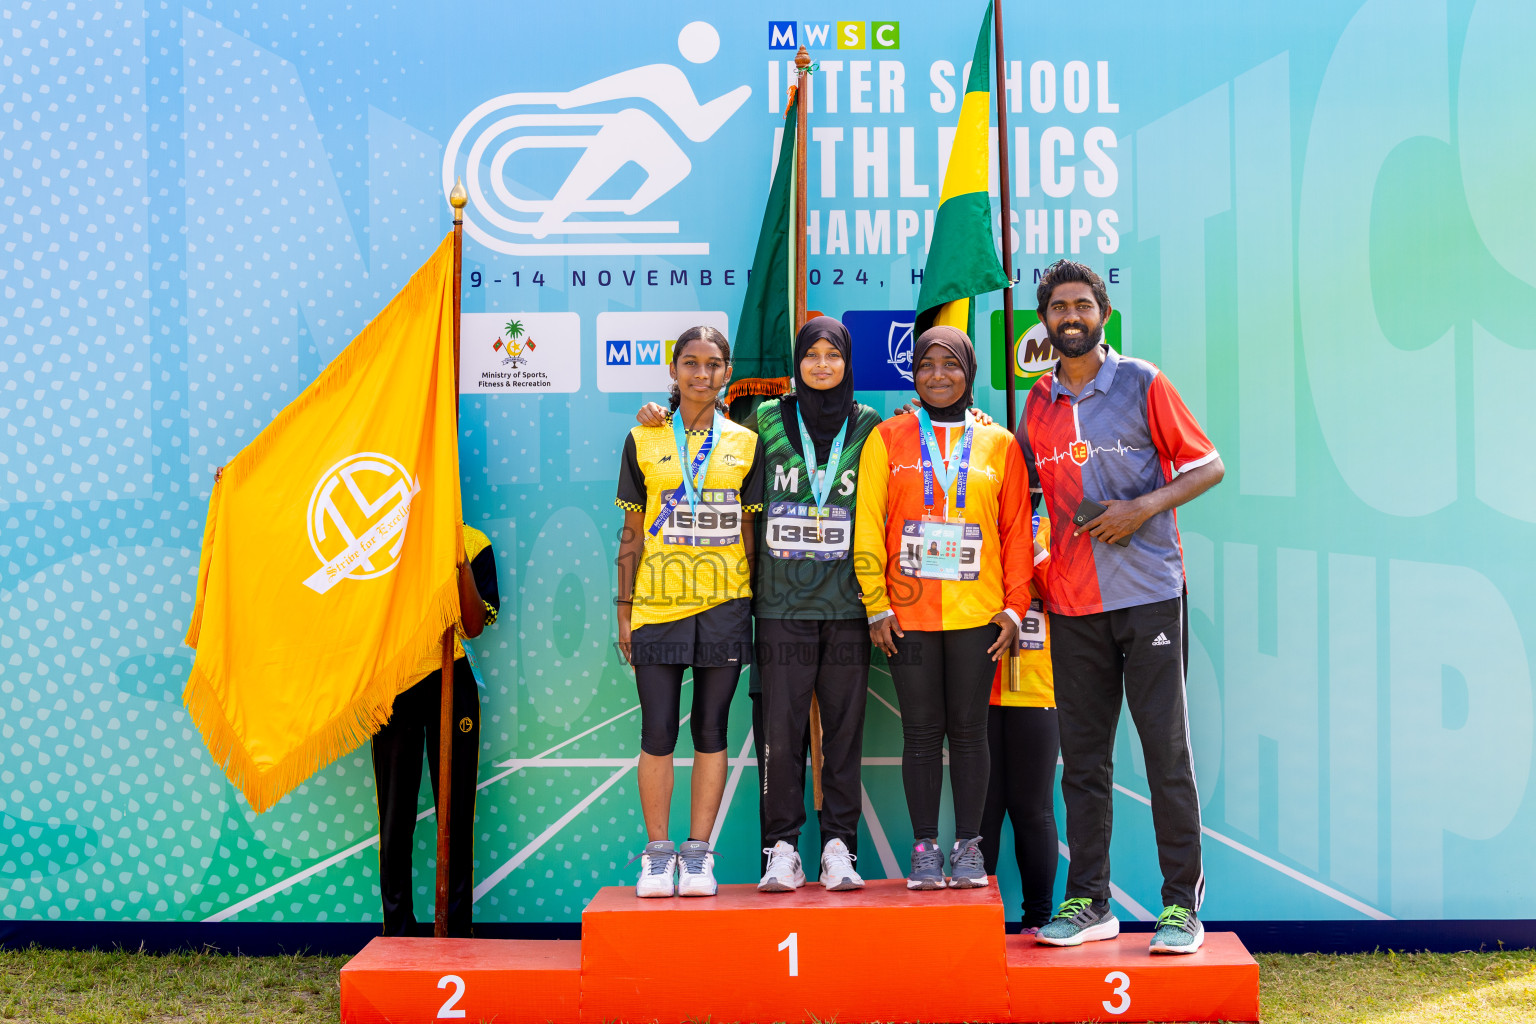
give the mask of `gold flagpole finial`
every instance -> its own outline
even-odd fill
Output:
[[[455,222],[461,221],[463,216],[463,210],[467,203],[467,193],[460,177],[456,182],[448,197],[449,201],[455,212],[454,216]]]

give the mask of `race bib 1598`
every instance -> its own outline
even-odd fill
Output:
[[[722,547],[739,543],[741,534],[741,509],[738,492],[734,489],[706,489],[700,492],[700,500],[695,510],[691,509],[685,497],[679,502],[663,525],[661,533],[663,544],[708,547]]]

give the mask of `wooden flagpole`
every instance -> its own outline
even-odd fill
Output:
[[[437,816],[437,862],[434,937],[446,938],[448,934],[449,875],[454,689],[454,650],[455,628],[450,626],[444,633],[442,647]],[[452,313],[453,373],[456,434],[457,436],[462,286],[463,210],[467,202],[467,194],[460,180],[448,197],[454,211]]]
[[[1009,364],[1006,370],[1006,408],[1007,426],[1011,432],[1016,426],[1015,348],[1017,341],[1014,331],[1014,310],[1011,212],[1010,207],[1011,182],[1007,120],[1006,68],[1004,54],[1001,0],[993,0],[993,18],[995,42],[996,83],[1002,266],[1009,283],[1003,293],[1003,307],[1005,354]]]
[[[795,207],[791,229],[794,233],[795,279],[793,330],[797,331],[805,323],[807,308],[807,253],[806,249],[807,209],[806,155],[808,146],[807,131],[807,106],[810,100],[809,84],[811,60],[807,49],[803,44],[798,50],[795,59],[797,71],[797,113],[795,165],[796,184]]]
[[[1006,86],[1007,72],[1004,55],[1001,0],[993,0],[993,20],[995,47],[995,65],[997,108],[1001,244],[1002,265],[1008,283],[1003,292],[1003,325],[1005,341],[1006,420],[1009,431],[1016,430],[1016,368],[1017,364],[1014,310],[1011,211],[1011,180],[1007,123],[1008,101]],[[1020,689],[1019,662],[1021,637],[1016,633],[1007,657],[1006,684],[1009,691],[1016,692]]]
[[[808,185],[806,175],[808,140],[808,105],[810,101],[810,73],[811,59],[806,47],[802,45],[794,58],[797,71],[797,141],[795,157],[796,177],[795,208],[792,227],[796,257],[793,325],[796,331],[806,322],[808,309],[807,212]],[[809,714],[809,741],[812,775],[813,805],[819,812],[823,802],[822,783],[822,728],[819,704],[813,693]],[[805,454],[807,462],[814,462],[814,451]]]

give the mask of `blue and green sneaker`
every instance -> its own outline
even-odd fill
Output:
[[[1056,946],[1076,946],[1085,942],[1112,939],[1119,935],[1120,924],[1110,911],[1107,900],[1097,901],[1087,898],[1069,898],[1061,904],[1055,916],[1035,934],[1037,943]]]
[[[1187,954],[1196,952],[1203,943],[1204,929],[1195,912],[1186,908],[1174,905],[1166,907],[1158,917],[1156,930],[1150,945],[1151,952],[1158,953]]]

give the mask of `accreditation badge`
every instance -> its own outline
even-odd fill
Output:
[[[923,579],[961,581],[979,579],[983,539],[980,525],[959,520],[925,517],[919,520],[904,520],[903,537],[899,567],[900,574]]]
[[[842,560],[848,556],[852,537],[852,524],[849,510],[840,506],[830,505],[818,507],[807,503],[773,502],[768,505],[765,532],[766,541],[771,556],[782,559]]]

